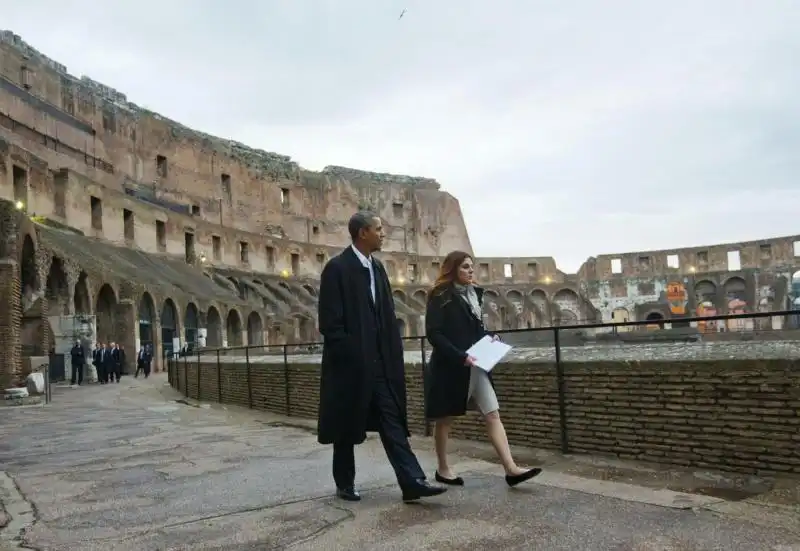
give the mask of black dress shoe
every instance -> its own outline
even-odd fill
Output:
[[[416,501],[421,498],[439,495],[447,491],[447,488],[432,485],[423,479],[419,479],[410,484],[402,486],[402,498],[404,502]]]
[[[511,488],[521,483],[533,478],[542,472],[542,468],[532,468],[527,471],[516,475],[506,475],[505,479],[507,483]]]
[[[361,495],[352,487],[347,488],[337,488],[336,496],[342,499],[348,501],[356,502],[361,500]]]
[[[463,478],[459,477],[451,478],[446,478],[442,476],[436,470],[435,475],[435,480],[440,483],[453,486],[463,486],[464,482]]]

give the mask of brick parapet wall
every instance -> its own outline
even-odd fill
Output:
[[[730,360],[686,363],[646,362],[564,363],[567,434],[571,452],[593,454],[612,454],[622,458],[748,473],[778,473],[800,475],[800,360]],[[222,361],[219,372],[215,361],[208,357],[199,362],[196,358],[177,362],[173,384],[183,393],[187,382],[191,398],[232,404],[305,418],[316,418],[319,393],[319,364],[290,363],[287,371],[281,363],[250,364],[239,361]],[[557,381],[553,364],[534,363],[525,365],[499,365],[494,375],[504,423],[512,444],[558,450],[560,443],[560,423]],[[419,364],[407,366],[408,415],[411,432],[421,435],[424,431],[422,370]],[[452,434],[458,438],[486,440],[484,424],[478,415],[471,412],[456,421]]]
[[[16,261],[8,259],[0,259],[0,388],[7,388],[20,381],[22,371],[20,330],[22,321],[21,298],[21,290],[19,266]]]

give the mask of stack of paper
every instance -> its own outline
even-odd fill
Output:
[[[475,364],[482,369],[488,372],[492,370],[511,350],[511,346],[500,341],[493,340],[492,337],[487,335],[480,340],[467,350],[467,354],[475,358]]]

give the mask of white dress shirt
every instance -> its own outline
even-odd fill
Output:
[[[364,254],[359,251],[356,247],[351,245],[351,247],[357,257],[363,265],[363,266],[369,270],[370,278],[370,290],[373,303],[375,303],[376,295],[376,287],[374,271],[374,267],[370,257],[365,256]]]

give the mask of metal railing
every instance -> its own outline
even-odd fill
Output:
[[[599,322],[491,331],[516,348],[525,350],[548,349],[542,359],[554,365],[559,417],[560,446],[562,453],[570,453],[568,430],[564,364],[577,358],[564,353],[591,347],[600,354],[608,354],[615,346],[632,349],[636,355],[640,345],[663,347],[665,343],[677,345],[678,354],[684,353],[689,345],[709,346],[715,343],[746,342],[749,349],[757,336],[763,336],[765,342],[787,341],[792,343],[791,355],[800,360],[800,310],[748,313],[605,323]],[[264,368],[266,358],[270,358],[269,365],[278,365],[282,368],[285,400],[280,409],[287,415],[293,415],[290,388],[290,358],[321,355],[323,342],[307,342],[276,345],[254,345],[198,349],[183,355],[175,354],[163,357],[171,386],[182,390],[186,397],[190,397],[189,365],[196,364],[193,383],[197,389],[197,399],[223,401],[223,364],[232,357],[244,362],[247,390],[247,406],[254,407],[252,377],[254,368]],[[430,346],[425,335],[403,337],[405,351],[419,352],[419,361],[423,377],[427,368]],[[201,396],[201,367],[205,363],[213,365],[211,370],[216,378],[217,396]],[[537,338],[515,342],[518,336],[536,336]],[[425,420],[426,435],[430,436],[430,424]],[[180,382],[178,366],[181,362],[183,366]],[[259,358],[257,364],[250,361],[255,355]],[[719,339],[721,335],[739,337]],[[672,357],[671,362],[686,359]],[[723,351],[722,358],[731,355]],[[607,357],[596,361],[610,361]]]

